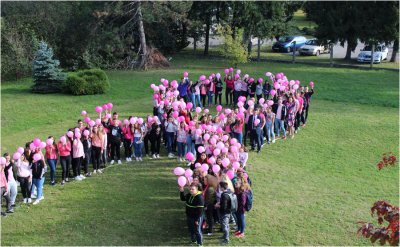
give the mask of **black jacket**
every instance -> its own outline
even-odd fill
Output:
[[[115,143],[121,142],[122,136],[122,131],[121,127],[117,126],[110,126],[110,142]]]
[[[202,193],[200,192],[199,191],[197,195],[193,196],[189,193],[185,195],[184,192],[180,192],[180,197],[182,201],[186,201],[186,216],[194,219],[197,220],[202,216],[204,208],[204,199]]]
[[[40,160],[36,162],[33,162],[31,166],[32,172],[32,177],[35,179],[41,179],[43,174],[44,164],[43,160]]]
[[[231,189],[227,189],[226,191],[221,194],[220,205],[220,206],[219,210],[221,214],[230,214],[231,212],[230,207],[231,209],[231,203],[230,198],[228,194],[231,193],[233,193],[229,190]]]

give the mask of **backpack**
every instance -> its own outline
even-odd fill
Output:
[[[253,199],[253,195],[251,190],[249,190],[245,192],[246,194],[246,200],[245,209],[246,211],[250,211],[252,207],[253,201],[252,203]]]
[[[227,209],[232,213],[232,212],[236,212],[238,208],[238,203],[237,199],[236,194],[232,193],[225,193],[229,196],[230,200],[230,208]]]

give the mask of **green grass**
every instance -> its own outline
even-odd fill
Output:
[[[254,186],[254,209],[247,214],[247,231],[245,239],[232,239],[232,245],[371,245],[368,241],[356,236],[357,221],[373,221],[369,209],[375,201],[383,198],[397,204],[399,195],[399,175],[395,167],[377,171],[375,166],[383,152],[392,151],[398,155],[398,107],[399,89],[397,72],[312,67],[298,64],[250,63],[239,67],[243,72],[259,77],[268,71],[275,72],[283,71],[291,79],[298,79],[304,83],[314,80],[316,93],[311,105],[309,123],[293,140],[279,141],[275,144],[264,148],[260,155],[250,153],[249,170]],[[2,220],[2,245],[187,245],[189,239],[185,224],[184,205],[179,199],[176,180],[171,171],[177,164],[172,160],[164,159],[156,161],[147,160],[142,164],[124,165],[107,168],[104,174],[78,182],[67,183],[66,187],[45,185],[45,200],[36,206],[21,206],[16,213]],[[30,79],[13,82],[3,82],[1,86],[2,136],[1,142],[2,152],[14,152],[17,147],[37,136],[43,139],[50,134],[58,136],[67,128],[74,126],[82,108],[93,113],[95,106],[111,101],[122,118],[132,115],[144,116],[151,111],[151,91],[148,85],[159,82],[161,76],[170,80],[180,77],[183,71],[187,70],[192,78],[213,72],[222,72],[228,65],[222,60],[199,59],[186,55],[173,57],[171,69],[144,72],[132,71],[108,71],[112,89],[106,94],[93,96],[37,95],[29,93]],[[205,237],[205,245],[217,245],[221,233],[217,232],[213,237]]]
[[[302,29],[305,27],[310,28],[314,28],[316,27],[316,23],[312,21],[308,20],[304,11],[303,10],[299,10],[295,12],[292,20],[293,26],[294,26],[301,30]]]

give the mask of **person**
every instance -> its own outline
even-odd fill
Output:
[[[184,192],[184,188],[179,186],[180,195],[180,199],[186,202],[186,209],[187,223],[189,230],[191,239],[191,243],[196,243],[200,246],[204,245],[203,244],[203,238],[201,229],[202,223],[202,219],[204,207],[204,198],[202,194],[199,190],[196,184],[192,183],[189,187],[190,193],[186,194]]]
[[[224,80],[226,84],[225,95],[226,101],[226,105],[232,105],[234,104],[233,97],[234,84],[235,80],[232,79],[231,75],[227,75],[229,76],[225,76]]]
[[[120,126],[119,127],[120,121],[118,120],[114,120],[112,126],[110,126],[110,133],[111,161],[111,165],[115,163],[115,156],[117,157],[118,163],[118,164],[122,164],[121,160],[120,159],[120,150],[122,135],[122,130]]]
[[[213,102],[213,98],[215,89],[215,83],[213,79],[211,79],[209,84],[208,85],[207,90],[208,106],[209,107],[211,107]]]
[[[177,137],[178,155],[178,161],[181,162],[185,161],[186,147],[186,142],[188,133],[187,132],[185,129],[186,126],[185,121],[182,121],[179,125],[179,127],[177,131]]]
[[[57,145],[58,150],[60,158],[60,161],[62,169],[62,180],[61,185],[64,185],[66,181],[67,183],[69,180],[68,176],[69,174],[69,170],[71,166],[71,153],[72,149],[71,147],[71,143],[69,140],[69,138],[65,138],[65,135],[64,137],[66,141],[64,142],[63,142],[60,140]]]
[[[84,135],[82,141],[84,153],[84,157],[82,161],[82,162],[84,169],[85,175],[82,176],[85,177],[90,177],[91,175],[91,173],[89,171],[89,165],[91,161],[92,157],[92,139],[91,141],[90,135]]]
[[[242,145],[241,146],[239,149],[239,162],[242,168],[245,168],[247,163],[248,157],[248,152],[246,146]]]
[[[287,122],[289,131],[289,135],[293,140],[294,136],[294,126],[296,110],[296,104],[295,104],[293,96],[290,96],[288,102],[286,103],[287,113]]]
[[[283,133],[283,139],[286,139],[286,130],[284,124],[284,120],[286,119],[287,111],[286,105],[283,104],[282,97],[279,97],[278,99],[278,103],[273,105],[273,111],[275,114],[275,129],[276,135],[279,139],[280,133],[281,129]]]
[[[260,80],[259,79],[257,84],[256,85],[255,93],[256,95],[257,101],[258,103],[260,99],[261,99],[263,95],[263,88],[262,81]]]
[[[124,150],[125,154],[126,162],[131,162],[132,149],[131,146],[132,140],[133,138],[131,130],[131,126],[129,123],[125,124],[125,122],[122,128],[123,138]]]
[[[263,87],[263,94],[265,99],[268,99],[270,94],[271,89],[271,85],[269,81],[266,79],[264,84]]]
[[[84,157],[84,150],[82,142],[80,138],[82,138],[81,137],[80,133],[75,133],[75,134],[72,147],[73,151],[72,158],[72,162],[73,172],[75,180],[80,181],[86,178],[85,176],[81,175],[81,167],[82,161]]]
[[[101,154],[102,167],[105,168],[107,163],[107,159],[109,151],[108,142],[109,138],[108,137],[108,128],[105,128],[103,124],[102,123],[99,127],[99,131],[102,135],[103,136],[102,141],[103,141],[102,148],[103,146],[103,151]],[[101,164],[99,162],[98,166],[101,173],[103,169],[102,168],[100,169]]]
[[[217,100],[219,103],[219,105],[222,105],[222,98],[223,84],[221,79],[220,77],[215,79],[215,105],[217,105]]]
[[[183,98],[185,102],[188,102],[188,98],[187,94],[188,88],[190,84],[188,80],[184,78],[182,78],[180,83],[179,84],[177,89],[179,93],[179,95],[178,99],[179,99]]]
[[[103,153],[105,148],[103,138],[104,140],[104,136],[103,133],[99,130],[99,126],[95,125],[92,129],[91,133],[92,145],[92,158],[93,170],[93,174],[100,173],[102,173],[100,169],[101,159]]]
[[[238,102],[238,100],[241,95],[241,93],[242,83],[240,79],[234,81],[233,96],[233,100],[234,104],[237,104]]]
[[[236,138],[241,145],[243,142],[243,129],[244,119],[242,118],[237,118],[234,123],[233,134],[234,132],[234,138]]]
[[[169,120],[165,122],[165,127],[166,141],[168,156],[168,158],[173,158],[174,156],[172,152],[174,137],[178,127],[176,123],[173,119],[171,115],[168,119]]]
[[[194,97],[193,104],[193,108],[196,108],[196,106],[203,108],[203,105],[201,101],[200,95],[202,83],[201,81],[196,81],[196,83],[191,87],[194,88],[194,93],[193,93]],[[191,91],[193,92],[193,90]]]
[[[5,198],[7,207],[7,213],[13,213],[13,209],[11,205],[10,192],[7,181],[4,171],[6,165],[5,164],[1,164],[3,165],[0,165],[0,208],[1,216],[6,216],[6,214],[5,213],[1,211],[2,205],[2,201],[3,197]]]
[[[311,98],[314,93],[314,91],[313,87],[311,87],[311,91],[310,92],[308,86],[306,86],[304,90],[305,90],[304,96],[307,103],[305,109],[305,115],[304,119],[303,126],[305,126],[307,121],[308,116],[309,108],[311,102]]]
[[[142,161],[142,148],[143,134],[144,134],[143,130],[138,122],[137,122],[132,126],[132,130],[131,131],[133,135],[133,140],[134,152],[136,161]]]
[[[24,154],[21,155],[20,160],[19,158],[16,165],[17,167],[17,180],[19,181],[23,198],[23,203],[31,203],[31,191],[30,184],[32,180],[32,174],[30,164],[27,158],[29,154],[27,150],[25,150]]]
[[[230,232],[229,223],[231,215],[231,202],[230,197],[227,193],[232,193],[230,189],[228,187],[228,183],[224,181],[219,182],[220,191],[222,192],[221,195],[220,202],[219,202],[214,206],[219,209],[220,219],[223,234],[223,238],[221,242],[221,244],[228,244],[229,242],[229,230]]]
[[[206,85],[205,83],[202,83],[200,87],[200,97],[202,102],[202,106],[204,106],[205,108],[206,104],[206,98],[209,86],[210,85]]]
[[[214,207],[216,203],[216,196],[215,187],[217,179],[213,176],[209,174],[204,177],[204,183],[205,187],[203,191],[203,194],[205,202],[206,219],[208,227],[207,231],[207,235],[209,236],[213,235],[214,217],[214,212],[215,208]]]
[[[53,187],[56,183],[55,177],[56,173],[56,168],[58,156],[58,150],[57,146],[54,142],[54,140],[53,136],[49,136],[48,139],[51,139],[53,142],[54,143],[50,145],[46,145],[45,150],[46,151],[45,156],[48,164],[50,168],[50,176],[51,184]]]
[[[11,160],[9,153],[6,153],[5,152],[4,157],[6,160],[6,162],[4,171],[8,186],[10,199],[11,207],[15,207],[15,202],[17,195],[17,184],[14,175],[14,170],[13,172],[14,165],[15,165],[13,160]]]
[[[235,193],[238,199],[238,207],[236,213],[237,226],[237,230],[234,235],[238,238],[240,238],[244,237],[245,229],[245,211],[246,213],[245,207],[247,199],[246,193],[250,190],[250,188],[246,180],[242,177],[236,181],[235,188]]]
[[[260,109],[256,108],[253,115],[249,117],[249,121],[248,124],[250,133],[251,143],[251,150],[255,150],[256,145],[257,147],[257,152],[259,153],[261,149],[262,141],[262,132],[263,120],[260,115]]]
[[[301,114],[302,116],[304,101],[301,92],[299,92],[295,95],[297,95],[295,99],[299,102],[298,103],[296,111],[295,128],[295,132],[296,134],[299,129],[301,120]]]
[[[46,164],[45,164],[43,155],[42,154],[42,158],[38,160],[34,160],[31,165],[32,175],[32,184],[36,186],[37,190],[37,197],[33,204],[34,205],[38,204],[40,201],[44,199],[43,192],[43,187],[45,179],[44,174],[46,172],[47,168]]]
[[[271,135],[272,137],[272,143],[275,143],[275,135],[273,129],[274,124],[275,120],[275,113],[272,112],[271,107],[268,107],[266,111],[266,116],[265,114],[266,120],[266,126],[265,124],[267,135],[267,140],[269,145],[271,142]]]
[[[157,116],[154,116],[154,120],[150,125],[149,139],[151,144],[151,149],[152,157],[153,159],[160,158],[159,153],[160,153],[161,137],[161,126]]]

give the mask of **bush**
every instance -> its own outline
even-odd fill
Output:
[[[69,74],[64,86],[64,91],[71,94],[76,95],[85,95],[102,94],[106,92],[110,87],[109,80],[106,74],[103,70],[99,69],[90,69],[88,70],[84,70],[76,72],[70,73]]]

